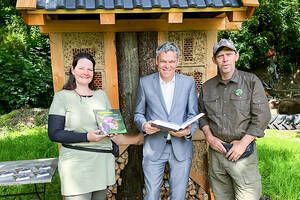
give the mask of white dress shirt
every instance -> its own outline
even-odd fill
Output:
[[[175,74],[171,81],[167,82],[163,81],[160,75],[159,76],[160,84],[162,92],[163,97],[166,105],[168,114],[170,114],[171,106],[172,106],[174,90],[175,86]],[[167,140],[169,140],[171,139],[171,135],[169,134],[168,133]]]

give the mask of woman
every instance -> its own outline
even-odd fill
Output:
[[[114,168],[115,162],[114,157],[111,153],[90,151],[91,150],[107,151],[112,149],[112,144],[110,138],[105,134],[99,134],[93,111],[93,109],[112,109],[108,98],[104,91],[95,89],[92,81],[94,76],[95,68],[95,62],[92,56],[85,54],[79,54],[74,57],[72,66],[70,70],[70,76],[68,81],[65,85],[63,89],[55,94],[54,98],[49,111],[48,130],[49,138],[53,141],[63,143],[60,149],[58,167],[61,183],[61,194],[66,196],[66,200],[99,200],[106,199],[107,186],[115,184],[115,173]]]

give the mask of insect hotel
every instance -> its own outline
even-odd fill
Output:
[[[143,199],[143,174],[141,165],[143,136],[138,132],[133,123],[133,114],[135,106],[135,97],[139,78],[157,71],[155,63],[155,49],[161,42],[170,41],[177,43],[182,51],[177,72],[194,77],[197,85],[198,92],[200,92],[202,83],[217,74],[217,68],[212,61],[212,48],[217,39],[217,33],[221,30],[235,30],[241,28],[241,23],[252,16],[255,9],[259,4],[257,0],[109,0],[17,0],[16,8],[21,11],[26,25],[39,26],[40,32],[49,35],[50,41],[53,81],[55,93],[62,88],[68,76],[68,70],[71,66],[73,56],[80,52],[87,52],[94,56],[96,63],[96,73],[94,80],[97,87],[106,91],[113,108],[120,108],[129,134],[122,136],[120,143],[120,157],[116,159],[116,175],[117,183],[109,188],[108,199]],[[207,168],[208,170],[207,143],[202,132],[198,129],[193,138],[194,152],[192,167],[186,195],[186,199],[213,199],[208,181]],[[161,187],[161,199],[167,199],[170,192],[168,181],[167,165]]]

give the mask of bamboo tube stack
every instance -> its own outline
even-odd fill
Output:
[[[123,152],[119,157],[115,158],[115,173],[116,183],[113,185],[108,187],[107,198],[107,200],[116,200],[117,188],[119,186],[122,184],[121,171],[124,169],[128,162],[128,152],[127,150]]]

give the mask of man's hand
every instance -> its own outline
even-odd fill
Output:
[[[87,140],[91,142],[96,142],[102,139],[107,136],[109,135],[107,134],[99,134],[100,132],[100,130],[95,130],[93,131],[89,131],[87,135]]]
[[[230,160],[234,162],[237,161],[240,157],[245,151],[247,147],[248,144],[244,142],[241,140],[235,140],[230,143],[233,144],[232,148],[226,153],[226,157],[229,161]]]
[[[226,143],[225,142],[219,139],[213,135],[209,126],[210,125],[206,125],[202,127],[202,131],[203,131],[209,144],[211,148],[218,152],[225,154],[226,154],[226,150],[222,143]]]
[[[187,128],[177,131],[169,131],[170,134],[176,137],[181,137],[186,136],[191,134],[190,128],[191,130],[191,126],[190,124]]]
[[[148,134],[152,134],[157,132],[161,130],[160,129],[152,126],[151,123],[152,125],[152,121],[150,121],[146,122],[143,126],[143,130]]]
[[[245,134],[241,140],[235,140],[230,143],[233,144],[232,148],[227,152],[226,156],[228,160],[230,160],[234,162],[238,160],[240,157],[245,151],[247,147],[255,138],[255,136],[247,134]]]
[[[225,154],[226,154],[226,150],[222,143],[226,143],[225,142],[216,137],[212,135],[208,136],[207,135],[207,140],[211,148],[218,152]]]

